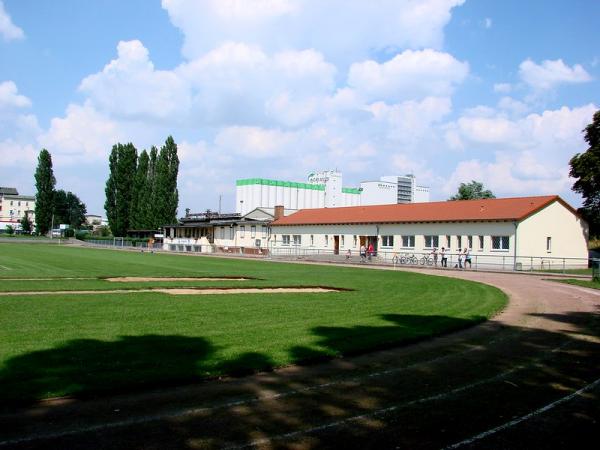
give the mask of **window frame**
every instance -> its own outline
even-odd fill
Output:
[[[394,235],[383,235],[381,236],[382,240],[382,248],[393,248],[394,244]]]
[[[415,244],[416,238],[415,240],[415,235],[402,235],[401,238],[402,244],[402,248],[405,249],[413,249],[415,248]],[[404,244],[408,243],[408,245]]]
[[[439,236],[437,235],[424,235],[424,248],[427,249],[439,248]],[[428,243],[431,245],[427,245],[427,240],[431,241]]]
[[[510,236],[506,235],[498,235],[494,236],[491,236],[491,251],[496,252],[506,252],[510,251]],[[495,241],[499,242],[499,247],[495,249]],[[504,248],[504,243],[506,243],[506,248]]]

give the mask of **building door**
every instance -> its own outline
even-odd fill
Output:
[[[335,235],[334,238],[334,254],[337,255],[339,254],[339,243],[340,237],[339,235]]]
[[[363,245],[366,247],[367,246],[366,241],[366,236],[360,236],[360,246],[364,246]]]

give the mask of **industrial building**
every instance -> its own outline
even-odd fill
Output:
[[[236,181],[236,212],[242,215],[261,207],[272,208],[278,205],[282,205],[287,209],[306,209],[404,203],[425,202],[429,201],[429,188],[417,185],[416,179],[413,175],[399,176],[386,176],[377,181],[365,181],[360,183],[360,187],[342,187],[342,174],[337,171],[322,171],[311,173],[308,177],[307,182],[296,182],[257,178],[242,179]]]

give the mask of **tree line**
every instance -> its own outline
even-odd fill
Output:
[[[106,183],[105,194],[106,194],[105,209],[110,228],[114,236],[124,236],[129,229],[142,230],[156,230],[167,224],[176,222],[177,218],[178,197],[177,180],[179,165],[179,161],[177,153],[177,145],[170,135],[159,150],[153,145],[149,153],[144,149],[139,156],[136,148],[132,143],[124,144],[117,143],[112,148],[109,158],[109,176]]]
[[[59,190],[55,190],[56,180],[53,171],[53,167],[51,154],[46,149],[42,149],[38,157],[38,163],[35,174],[36,197],[35,204],[35,216],[36,232],[39,234],[46,234],[51,228],[53,224],[67,224],[72,228],[79,228],[86,220],[85,216],[87,212],[86,205],[81,201],[77,195],[69,191]],[[27,233],[31,231],[32,225],[27,213],[21,222],[22,230]]]

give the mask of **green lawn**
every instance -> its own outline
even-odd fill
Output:
[[[500,290],[483,284],[397,271],[370,270],[358,268],[275,263],[266,261],[113,251],[38,244],[0,244],[0,291],[27,291],[132,289],[131,293],[68,294],[0,296],[0,401],[19,402],[63,395],[81,396],[189,382],[225,373],[241,373],[315,359],[336,357],[416,340],[468,326],[486,319],[504,307],[507,300]],[[142,293],[134,289],[162,286],[327,286],[351,289],[343,292],[319,293],[174,296],[155,292]],[[112,276],[243,276],[253,278],[247,281],[131,283],[111,283],[100,278]],[[10,281],[5,278],[54,278],[48,281]],[[98,278],[66,281],[66,277]]]
[[[571,279],[566,279],[564,280],[552,280],[568,284],[576,285],[589,288],[596,289],[600,289],[600,282],[596,281],[589,280]]]

